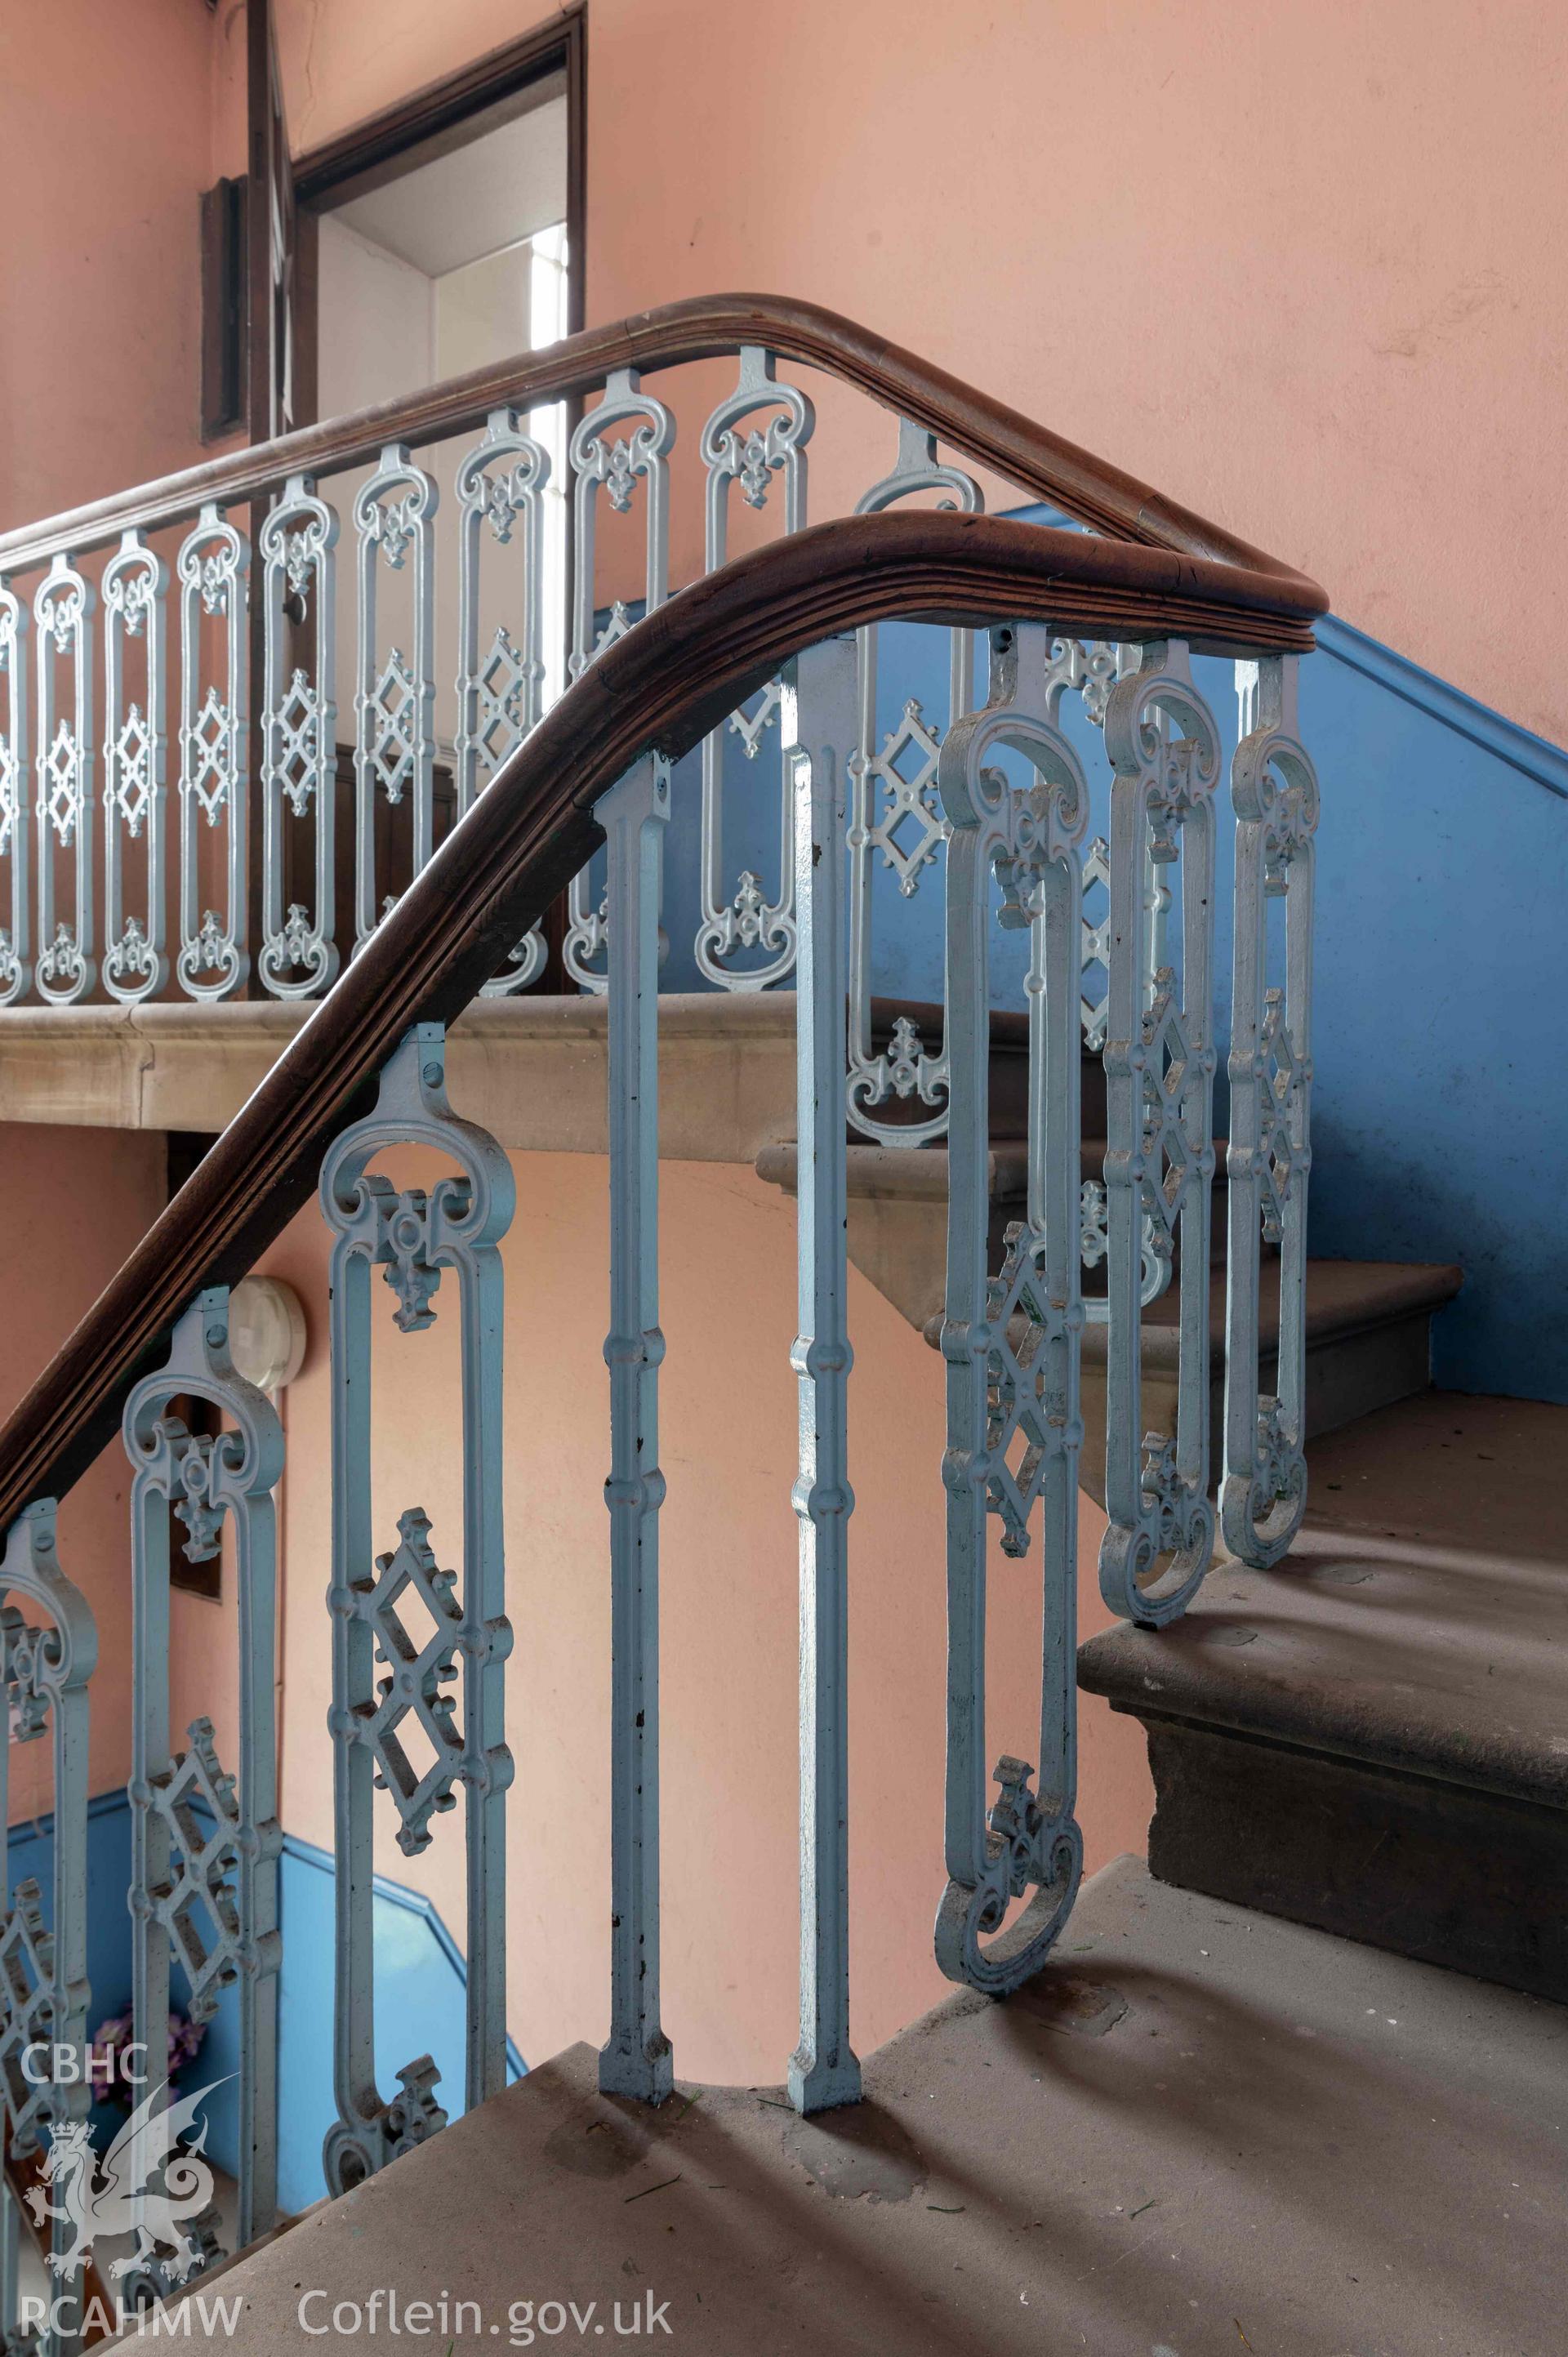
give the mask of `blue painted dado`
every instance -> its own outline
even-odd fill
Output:
[[[336,2115],[333,2091],[334,1868],[330,1853],[285,1835],[282,1869],[281,1912],[284,1953],[279,2019],[280,2203],[294,2212],[323,2197],[321,2154],[324,2138]],[[427,1900],[378,1875],[374,1883],[375,2070],[382,2095],[397,2093],[397,2071],[427,2051],[441,2072],[437,2096],[454,2118],[464,2109],[467,1973],[464,1960],[444,1921]],[[521,2077],[526,2068],[514,2044],[508,2040],[509,2081]]]
[[[332,2076],[334,1909],[332,1858],[327,1851],[286,1835],[279,1871],[283,1960],[279,1995],[279,2199],[285,2211],[297,2212],[323,2197],[322,2143],[335,2115]],[[441,2072],[439,2096],[454,2118],[464,2109],[466,1964],[445,1922],[427,1900],[379,1876],[374,1886],[377,2075],[383,2093],[395,2092],[397,2069],[429,2051]],[[131,1818],[126,1794],[119,1788],[90,1803],[88,1964],[91,1988],[89,2029],[129,2007],[131,1983],[130,1921],[124,1896],[131,1881]],[[193,2088],[220,2082],[205,2107],[209,2155],[230,2175],[237,2173],[239,2033],[237,1995],[226,1991],[194,2063],[180,2083]],[[46,1923],[52,1921],[52,1817],[44,1817],[9,1829],[10,1889],[30,1874],[41,1884]],[[171,2002],[183,2011],[188,1986],[177,1963],[171,1973]],[[509,2078],[523,2075],[523,2060],[509,2040]]]
[[[1568,1401],[1568,1265],[1558,1211],[1560,1175],[1568,1163],[1568,1058],[1562,1041],[1563,934],[1568,899],[1568,756],[1332,617],[1320,627],[1320,651],[1302,664],[1303,727],[1324,788],[1317,864],[1312,1249],[1318,1256],[1461,1263],[1466,1286],[1434,1327],[1434,1380],[1457,1389]],[[902,901],[885,866],[875,881],[875,990],[931,1000],[941,996],[941,891]],[[747,763],[737,739],[726,746],[726,874],[753,865],[770,891],[779,875],[777,731],[762,758]],[[699,987],[690,946],[698,918],[697,762],[692,756],[678,767],[666,878],[667,990]],[[892,729],[910,694],[939,722],[946,716],[946,633],[892,624],[882,630],[878,728]],[[1228,791],[1221,790],[1216,1024],[1222,1050],[1229,1035],[1233,841]],[[1237,719],[1232,666],[1210,658],[1194,665],[1231,753]],[[1018,934],[995,940],[995,1003],[1021,1006],[1025,940]],[[1097,792],[1094,830],[1106,831],[1104,753],[1072,698],[1067,724],[1081,736]],[[1024,511],[1023,521],[1066,522],[1044,508]],[[1226,1119],[1222,1053],[1215,1117]]]

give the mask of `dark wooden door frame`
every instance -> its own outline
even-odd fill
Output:
[[[586,135],[586,4],[581,0],[513,41],[488,53],[443,80],[413,92],[295,160],[293,172],[295,254],[294,378],[295,423],[316,422],[317,404],[317,221],[334,203],[395,176],[413,149],[428,157],[461,144],[476,116],[492,112],[546,79],[564,72],[567,115],[567,333],[580,332],[585,324]],[[547,963],[532,990],[555,994],[569,988],[562,954],[569,920],[564,892],[544,914]],[[582,404],[568,404],[568,431],[576,425]]]
[[[471,121],[559,71],[564,73],[567,113],[567,333],[578,332],[585,323],[585,294],[586,205],[585,135],[586,0],[447,76],[402,99],[294,161],[294,194],[301,242],[299,330],[306,350],[301,374],[314,395],[316,327],[315,219],[353,183],[361,190],[395,175],[409,151],[420,147],[435,154],[460,143]]]

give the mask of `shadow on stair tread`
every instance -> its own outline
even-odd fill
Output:
[[[1313,2348],[1549,2352],[1556,2348],[1561,2020],[1556,2009],[1161,1886],[1124,1857],[1087,1881],[1058,1956],[1004,2004],[956,1992],[865,2060],[864,2104],[801,2122],[771,2087],[679,2086],[659,2111],[597,2093],[593,2049],[576,2044],[231,2270],[223,2288],[244,2303],[231,2345],[243,2357],[310,2347],[324,2318],[319,2295],[301,2322],[302,2295],[329,2286],[327,2301],[471,2299],[488,2325],[519,2299],[660,2310],[670,2346],[703,2357],[812,2349],[859,2357],[1034,2357],[1045,2346],[1104,2351],[1237,2347],[1296,2350],[1308,2317]]]
[[[1549,1487],[1568,1441],[1568,1407],[1426,1391],[1311,1446],[1308,1521],[1289,1558],[1271,1573],[1220,1560],[1185,1620],[1158,1633],[1118,1624],[1080,1649],[1079,1684],[1144,1722],[1158,1797],[1149,1857],[1161,1878],[1556,1998],[1568,1998],[1568,1560]]]

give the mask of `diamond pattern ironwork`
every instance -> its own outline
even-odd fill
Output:
[[[210,1719],[199,1717],[188,1728],[190,1749],[176,1758],[167,1770],[150,1779],[152,1814],[166,1825],[169,1844],[168,1878],[152,1892],[156,1911],[186,1970],[190,1986],[189,2011],[192,2020],[210,2020],[216,2012],[220,1991],[239,1978],[241,1928],[237,1895],[239,1812],[234,1777],[220,1768]]]
[[[392,805],[398,805],[414,772],[416,752],[415,742],[416,690],[413,674],[401,651],[393,646],[370,699],[367,714],[369,758],[372,772]]]
[[[376,1683],[380,1701],[362,1729],[378,1763],[377,1788],[390,1791],[401,1819],[396,1840],[405,1855],[414,1856],[429,1846],[431,1816],[456,1805],[455,1785],[462,1770],[462,1740],[455,1721],[455,1700],[442,1687],[455,1675],[462,1620],[453,1571],[440,1569],[427,1542],[432,1525],[421,1509],[407,1509],[399,1520],[400,1545],[376,1560],[376,1580],[355,1583],[355,1611],[374,1633],[377,1659],[389,1673]],[[433,1629],[424,1643],[416,1643],[407,1626],[408,1607],[416,1601],[424,1607]],[[422,1735],[433,1757],[422,1773],[409,1754],[408,1740]]]

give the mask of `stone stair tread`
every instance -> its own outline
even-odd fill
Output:
[[[596,2094],[593,2050],[579,2043],[229,2272],[223,2289],[244,2304],[231,2346],[244,2357],[314,2348],[334,2302],[384,2298],[475,2300],[503,2347],[512,2301],[595,2303],[609,2346],[612,2303],[669,2303],[654,2340],[696,2357],[831,2348],[836,2357],[1038,2357],[1039,2351],[1382,2350],[1549,2352],[1561,2345],[1562,2075],[1568,2058],[1568,2010],[1152,1880],[1139,1861],[1120,1859],[1086,1883],[1057,1960],[1004,2004],[958,1992],[868,2060],[865,2104],[800,2123],[772,2088],[682,2088],[658,2113]]]
[[[1309,1259],[1306,1269],[1305,1324],[1308,1348],[1376,1326],[1437,1311],[1457,1294],[1463,1282],[1463,1269],[1451,1265]],[[1143,1363],[1145,1371],[1175,1370],[1179,1353],[1180,1288],[1174,1284],[1143,1311]],[[1226,1329],[1226,1273],[1222,1264],[1215,1265],[1210,1277],[1209,1332],[1217,1370],[1222,1365]],[[1277,1351],[1279,1320],[1277,1285],[1264,1282],[1259,1317],[1260,1347],[1266,1357]],[[1084,1331],[1084,1364],[1104,1366],[1108,1329],[1096,1325]]]
[[[1156,1633],[1120,1624],[1090,1640],[1079,1652],[1079,1683],[1121,1706],[1568,1811],[1568,1562],[1548,1485],[1568,1448],[1568,1406],[1430,1392],[1389,1406],[1309,1446],[1309,1519],[1289,1557],[1271,1573],[1220,1559],[1183,1621]]]

